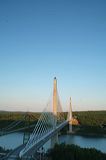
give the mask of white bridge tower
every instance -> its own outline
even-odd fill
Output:
[[[70,96],[70,100],[69,113],[69,133],[72,133],[72,105],[71,98]]]
[[[58,97],[57,90],[57,80],[55,76],[53,86],[53,113],[56,118],[57,114],[57,108],[58,106],[57,107],[58,103],[58,99],[57,95]],[[58,144],[58,133],[56,133],[51,139],[51,147],[52,149],[57,142]],[[54,124],[54,130],[56,128],[56,124],[57,122],[55,117]]]

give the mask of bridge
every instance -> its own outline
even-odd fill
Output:
[[[71,98],[70,100],[70,104],[69,111],[66,117],[63,111],[62,112],[62,107],[60,101],[57,88],[57,79],[55,78],[54,77],[53,94],[52,98],[50,101],[47,105],[46,107],[40,116],[38,121],[31,135],[30,136],[29,140],[24,144],[23,144],[15,149],[11,152],[5,157],[4,156],[4,160],[15,160],[19,159],[26,160],[30,159],[29,160],[33,159],[33,154],[36,157],[38,149],[42,147],[50,138],[51,140],[51,148],[54,147],[55,144],[58,143],[58,132],[68,124],[69,124],[69,132],[72,132],[72,125],[71,123],[72,115]]]

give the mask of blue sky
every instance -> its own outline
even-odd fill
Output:
[[[41,111],[45,106],[52,91],[53,83],[53,77],[56,76],[58,80],[58,88],[64,110],[67,108],[70,95],[72,98],[73,110],[87,110],[106,109],[106,1],[104,0],[54,0],[20,0],[16,1],[12,0],[1,0],[0,3],[0,110],[20,110]]]

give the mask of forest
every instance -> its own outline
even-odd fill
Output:
[[[76,145],[72,145],[60,144],[61,145],[56,144],[54,148],[49,150],[48,153],[48,159],[51,160],[106,160],[106,154],[93,148],[90,149],[86,148],[82,148]]]
[[[82,111],[80,112],[73,112],[73,116],[75,116],[79,121],[81,125],[94,126],[100,126],[104,124],[106,124],[106,111]]]
[[[95,133],[100,133],[100,135],[105,134],[106,136],[106,111],[81,111],[79,112],[73,112],[73,117],[77,119],[79,122],[79,126],[73,126],[73,130],[75,129],[76,132],[80,134]],[[24,112],[12,112],[0,111],[0,127],[1,129],[5,127],[12,122],[15,121],[23,120],[24,122],[28,120],[28,117],[26,120],[25,118],[27,114],[30,118],[30,122],[31,121],[35,123],[36,120],[36,123],[39,118],[41,114],[39,111],[39,113],[35,112],[37,113],[31,112],[30,113]],[[65,111],[64,116],[66,117],[67,113]],[[67,126],[66,129],[63,130],[67,130]]]

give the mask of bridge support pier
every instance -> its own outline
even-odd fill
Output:
[[[72,125],[73,124],[69,123],[69,133],[72,133]]]

